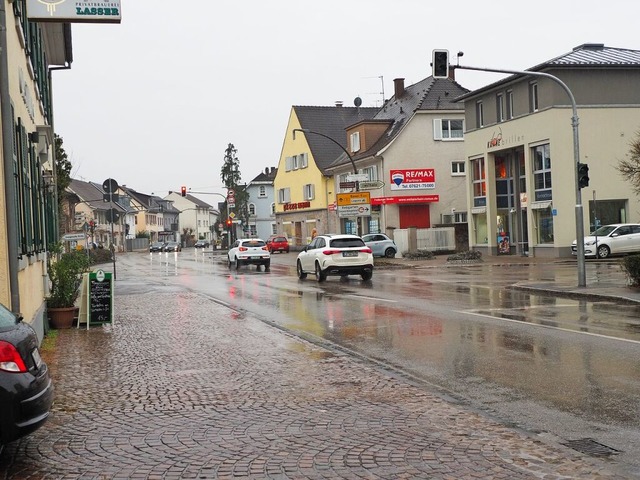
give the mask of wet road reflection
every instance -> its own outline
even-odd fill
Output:
[[[508,288],[520,281],[550,282],[575,273],[570,268],[499,268],[488,265],[432,270],[420,269],[376,271],[372,282],[363,282],[355,277],[345,281],[332,277],[321,284],[312,279],[298,280],[292,264],[279,264],[273,259],[270,273],[252,267],[229,269],[225,261],[185,251],[174,255],[152,254],[146,270],[138,273],[160,284],[173,280],[187,288],[193,289],[290,330],[330,341],[403,371],[520,423],[551,430],[561,428],[562,421],[570,425],[574,434],[588,436],[592,428],[609,434],[623,424],[631,438],[623,441],[640,447],[640,411],[637,407],[640,394],[640,306],[552,297]],[[589,275],[613,275],[612,267],[604,265],[590,270]],[[573,415],[570,420],[557,412]]]

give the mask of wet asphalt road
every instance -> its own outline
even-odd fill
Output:
[[[391,369],[341,351],[305,341],[260,320],[245,310],[232,309],[209,295],[189,289],[190,278],[168,263],[162,266],[166,276],[186,281],[151,282],[146,273],[123,263],[117,268],[122,280],[116,282],[115,325],[58,332],[55,350],[44,352],[56,383],[56,400],[50,421],[36,433],[7,447],[0,458],[1,478],[498,478],[628,478],[612,462],[583,455],[543,435],[535,435],[505,425],[485,412],[478,412]],[[228,291],[248,287],[233,282],[227,285]]]

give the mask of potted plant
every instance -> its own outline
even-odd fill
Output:
[[[89,260],[85,252],[79,251],[73,251],[61,254],[61,248],[55,248],[54,257],[49,260],[48,271],[50,283],[50,294],[47,298],[47,309],[50,323],[53,328],[70,328],[73,324],[76,310],[75,303],[79,295],[82,281],[82,274],[88,270]]]

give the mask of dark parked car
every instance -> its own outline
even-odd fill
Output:
[[[198,240],[194,245],[195,248],[209,248],[210,246],[210,242],[207,240]]]
[[[180,252],[182,249],[180,243],[174,241],[170,241],[165,243],[163,251],[167,252]]]
[[[23,322],[22,319],[0,304],[0,412],[0,447],[24,436],[38,429],[48,418],[54,395],[54,389],[46,363],[41,359],[38,347],[38,340],[35,332],[31,326]]]
[[[282,236],[274,235],[269,238],[266,243],[268,248],[271,253],[282,252],[289,253],[289,243],[286,237]]]
[[[162,252],[164,248],[165,244],[164,242],[155,242],[150,244],[149,249],[150,252]]]

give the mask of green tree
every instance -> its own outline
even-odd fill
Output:
[[[631,143],[628,157],[619,161],[616,168],[627,181],[631,183],[633,190],[636,194],[640,195],[640,132],[638,132],[635,139]]]
[[[237,150],[233,144],[229,143],[225,151],[223,165],[221,171],[221,177],[223,184],[227,190],[233,190],[235,195],[235,206],[230,209],[236,213],[236,218],[241,220],[243,225],[248,225],[249,216],[248,211],[248,204],[249,196],[246,190],[246,185],[241,185],[240,162],[237,156]],[[229,211],[226,200],[224,211]]]
[[[63,146],[63,139],[56,134],[54,134],[55,150],[55,156],[57,194],[58,204],[60,205],[66,189],[71,184],[71,177],[72,165],[68,158]]]

